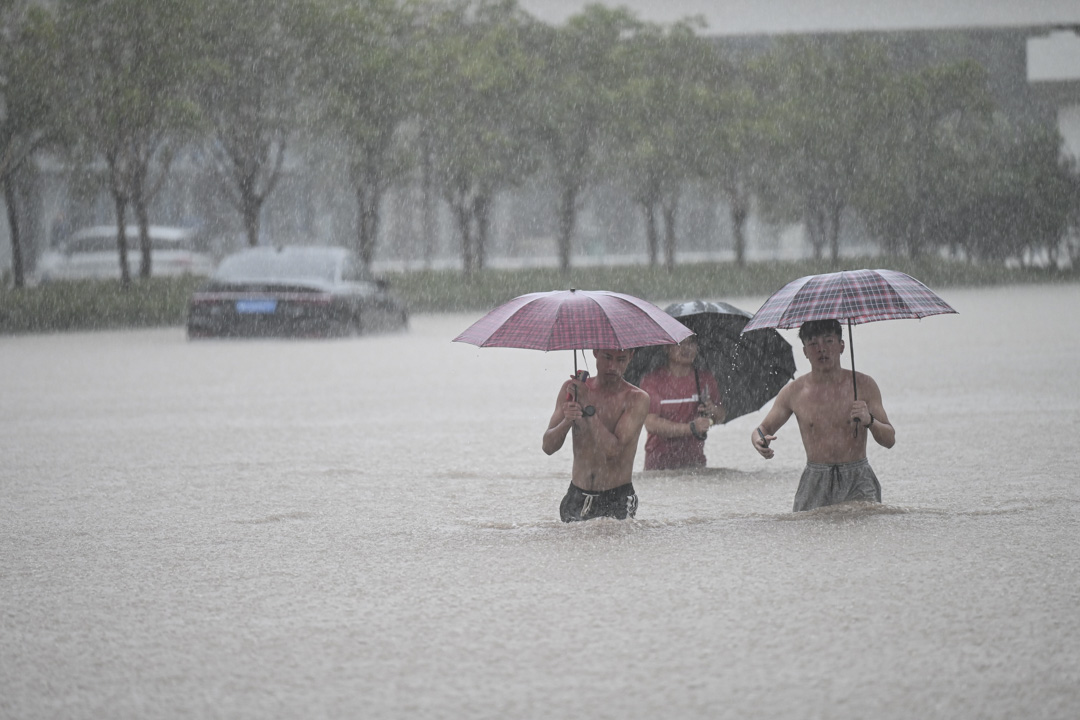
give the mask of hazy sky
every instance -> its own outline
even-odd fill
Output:
[[[828,31],[922,29],[953,27],[992,27],[1062,23],[1080,24],[1080,0],[622,0],[599,2],[608,7],[626,6],[641,19],[664,23],[699,14],[706,18],[710,35]],[[578,12],[588,3],[584,0],[519,0],[522,7],[541,20],[555,24]]]

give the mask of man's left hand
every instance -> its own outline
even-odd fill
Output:
[[[865,425],[869,425],[871,418],[867,403],[861,400],[855,400],[852,405],[850,418],[853,422],[857,421]]]

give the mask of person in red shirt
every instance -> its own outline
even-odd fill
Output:
[[[711,371],[695,367],[698,349],[696,336],[690,336],[681,343],[668,347],[668,363],[644,377],[639,386],[650,395],[650,408],[645,420],[647,435],[645,450],[645,470],[661,470],[705,466],[704,442],[711,424],[723,422],[725,414],[717,381]]]

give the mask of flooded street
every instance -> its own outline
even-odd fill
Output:
[[[0,338],[0,718],[615,718],[1074,718],[1080,710],[1080,285],[939,291],[961,314],[855,326],[855,368],[876,378],[898,437],[893,450],[871,445],[868,456],[881,482],[884,505],[789,512],[804,458],[794,419],[780,431],[771,462],[756,456],[748,437],[766,409],[712,430],[706,448],[710,468],[698,474],[643,473],[643,448],[636,458],[637,520],[562,524],[557,507],[570,479],[570,449],[548,458],[539,447],[560,384],[573,369],[572,353],[479,348],[450,341],[481,314],[415,316],[407,333],[331,341],[187,341],[181,329]],[[765,298],[720,298],[753,312]],[[809,367],[797,348],[799,374]]]

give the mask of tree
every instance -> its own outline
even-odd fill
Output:
[[[896,253],[902,250],[914,258],[921,255],[942,236],[955,232],[956,217],[953,213],[975,195],[987,156],[986,135],[993,105],[988,91],[986,70],[974,62],[964,61],[919,69],[892,79],[885,87],[887,113],[876,138],[871,171],[864,178],[855,203],[871,231],[881,238],[887,251]]]
[[[193,129],[198,113],[187,92],[194,58],[191,52],[192,24],[196,4],[183,0],[151,4],[142,0],[65,0],[62,15],[69,52],[71,92],[77,107],[79,137],[85,154],[101,154],[106,162],[109,190],[115,206],[118,250],[122,285],[130,284],[125,215],[130,204],[138,222],[141,254],[139,277],[151,277],[148,205],[165,180],[177,151],[184,141],[183,134]]]
[[[53,16],[29,0],[0,0],[0,185],[5,203],[11,243],[13,280],[16,287],[25,286],[25,262],[21,237],[16,186],[19,173],[26,169],[29,161],[36,152],[60,140],[63,120],[57,80],[61,76],[58,47],[59,43]]]
[[[537,167],[538,162],[525,95],[535,85],[539,64],[535,50],[535,21],[519,9],[514,0],[480,1],[447,6],[430,18],[417,53],[418,111],[423,133],[430,138],[432,174],[453,214],[462,245],[463,267],[466,277],[483,268],[494,200],[499,191],[517,184]]]
[[[558,228],[557,249],[561,270],[568,271],[581,196],[592,180],[597,165],[597,146],[610,131],[609,125],[613,111],[612,96],[617,80],[616,50],[640,25],[626,9],[611,10],[599,5],[589,5],[580,13],[572,17],[561,27],[546,31],[542,54],[544,69],[539,78],[539,87],[531,96],[536,105],[532,113],[540,141],[546,151],[558,196]]]
[[[377,243],[382,199],[392,183],[404,173],[406,162],[395,141],[399,130],[408,118],[413,101],[408,62],[412,17],[393,0],[334,0],[320,8],[305,33],[309,39],[308,61],[319,93],[318,104],[322,125],[340,140],[357,206],[357,250],[364,264],[370,266]]]
[[[214,169],[230,202],[240,214],[249,246],[259,244],[261,209],[278,184],[290,142],[296,134],[303,97],[300,79],[304,66],[296,29],[311,10],[310,3],[291,0],[231,0],[224,2],[207,1],[198,21],[198,35],[202,48],[200,106],[210,128],[208,146]]]
[[[703,149],[702,136],[708,101],[709,72],[714,68],[714,48],[696,34],[697,23],[686,20],[665,28],[657,25],[645,26],[639,33],[619,47],[616,60],[630,71],[615,92],[615,159],[636,202],[643,211],[650,265],[657,264],[660,246],[657,214],[663,217],[665,266],[672,267],[675,261],[677,212],[683,186],[695,173]]]
[[[764,84],[757,83],[753,75],[753,67],[747,63],[732,63],[717,55],[711,81],[703,98],[704,117],[701,122],[703,151],[699,156],[697,170],[705,181],[719,189],[728,205],[736,265],[745,265],[746,239],[745,227],[751,211],[754,195],[759,193],[769,161],[769,148],[776,144],[772,133],[776,123],[767,122],[769,108],[763,95]]]
[[[762,76],[770,79],[770,101],[781,131],[774,151],[778,164],[774,177],[781,216],[802,219],[816,259],[821,258],[827,245],[832,258],[837,260],[842,219],[864,181],[887,112],[882,91],[892,74],[885,51],[875,40],[861,36],[843,36],[834,38],[812,37],[785,38],[762,64]]]
[[[1071,213],[1076,205],[1074,176],[1071,161],[1063,157],[1061,151],[1062,140],[1056,128],[1042,125],[1026,125],[1017,127],[998,126],[992,134],[992,146],[979,157],[977,183],[962,200],[951,228],[969,258],[1002,262],[1013,257],[1023,266],[1041,254],[1054,268],[1058,264]]]

